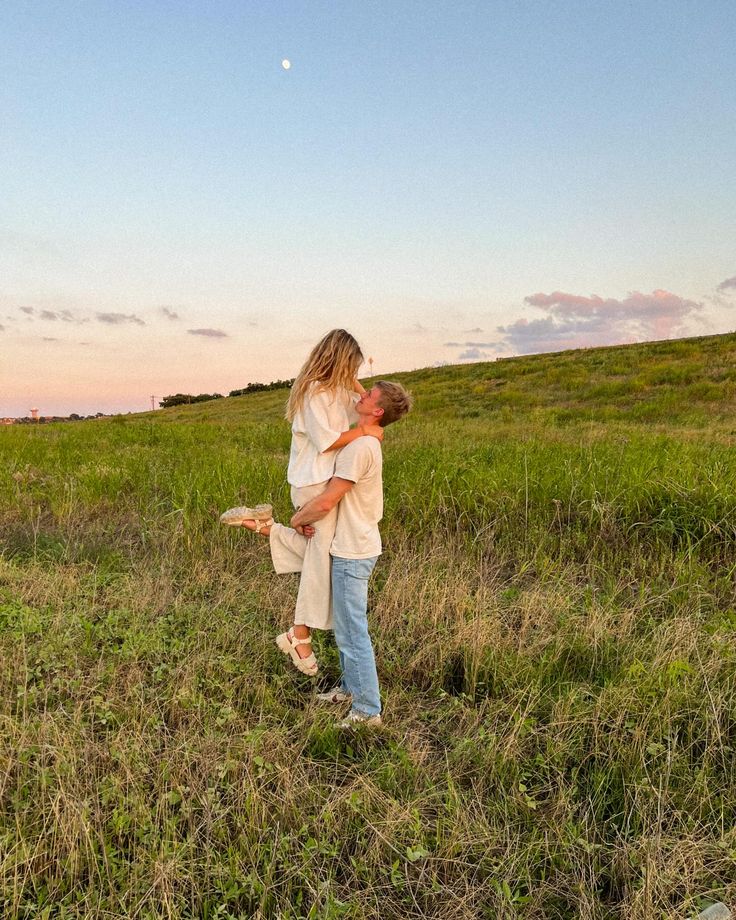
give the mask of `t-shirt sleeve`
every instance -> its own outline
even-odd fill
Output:
[[[322,391],[310,395],[305,401],[303,407],[303,415],[306,434],[317,450],[321,453],[331,446],[343,431],[336,431],[331,427],[328,410],[331,397],[327,392]]]
[[[339,451],[336,463],[334,475],[339,478],[348,480],[356,483],[369,472],[373,464],[373,455],[369,444],[364,442],[369,441],[370,437],[360,437]]]

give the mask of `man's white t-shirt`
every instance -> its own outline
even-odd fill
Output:
[[[292,486],[301,487],[325,482],[333,476],[337,451],[324,452],[358,418],[353,408],[359,394],[340,389],[332,393],[312,385],[292,423],[292,437],[287,477],[288,483]]]
[[[356,483],[339,503],[336,531],[330,550],[331,555],[343,558],[361,559],[375,557],[381,553],[382,547],[378,524],[383,514],[382,455],[380,442],[375,438],[364,435],[339,450],[335,465],[334,476]]]

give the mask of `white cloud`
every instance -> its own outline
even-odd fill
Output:
[[[489,353],[482,350],[476,347],[463,351],[457,358],[458,361],[474,361],[491,360],[493,356]]]
[[[209,328],[199,328],[197,329],[191,329],[187,330],[188,334],[193,335],[212,338],[221,338],[228,337],[227,333],[221,330]]]
[[[114,312],[98,312],[95,317],[99,322],[110,325],[133,324],[142,326],[146,324],[141,318],[133,314],[125,314]]]

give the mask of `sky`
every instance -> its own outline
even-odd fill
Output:
[[[334,326],[353,331],[376,374],[543,351],[733,331],[736,308],[736,5],[730,0],[556,0],[271,2],[163,0],[6,0],[0,7],[0,415],[143,411],[167,394],[221,392],[295,375],[315,341]]]

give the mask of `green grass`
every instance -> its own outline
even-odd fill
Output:
[[[282,390],[97,422],[0,429],[0,916],[11,918],[526,918],[633,920],[686,918],[714,899],[736,903],[736,463],[733,443],[736,336],[729,335],[424,370],[400,375],[417,399],[413,416],[386,432],[384,550],[371,586],[371,611],[387,724],[379,736],[343,737],[311,699],[313,684],[288,669],[272,640],[291,612],[296,582],[271,573],[266,547],[250,534],[222,530],[216,517],[231,504],[269,499],[283,520],[290,513],[285,471],[289,442]],[[325,686],[336,676],[336,652],[326,637],[318,648]]]

